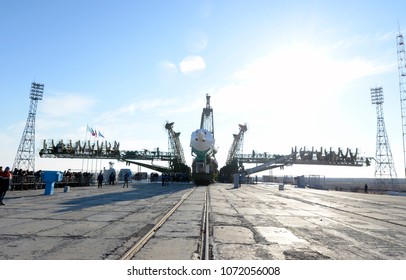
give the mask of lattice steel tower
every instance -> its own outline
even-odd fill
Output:
[[[201,117],[201,123],[200,127],[201,129],[205,129],[213,134],[214,137],[214,123],[213,110],[210,105],[210,97],[207,93],[206,95],[206,107],[204,108],[203,109]]]
[[[403,35],[399,32],[396,38],[397,38],[397,55],[398,61],[399,83],[400,96],[401,110],[402,127],[403,145],[404,170],[405,178],[406,176],[406,56]]]
[[[35,171],[35,122],[37,106],[39,100],[42,100],[44,88],[43,84],[33,82],[31,85],[30,98],[31,99],[28,116],[26,124],[20,143],[13,166],[13,170],[14,168],[32,171]]]
[[[182,146],[179,138],[180,134],[180,132],[175,132],[173,129],[174,122],[170,122],[172,123],[167,122],[165,126],[165,130],[166,128],[168,132],[169,149],[172,154],[176,157],[179,162],[185,164],[186,162],[184,155],[183,147]]]
[[[382,190],[394,190],[398,189],[398,182],[395,168],[394,164],[391,150],[385,126],[383,110],[384,97],[383,94],[383,87],[378,87],[376,88],[371,88],[371,101],[373,105],[376,105],[377,119],[376,151],[375,160],[376,160],[375,171],[375,185],[379,187]]]
[[[229,151],[228,156],[226,162],[226,164],[230,164],[239,152],[242,154],[243,150],[244,133],[247,131],[247,124],[241,125],[240,123],[239,126],[240,130],[238,134],[233,134],[234,139]]]

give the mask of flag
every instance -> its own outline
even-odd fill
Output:
[[[98,135],[100,137],[105,138],[100,132],[99,130]]]
[[[90,128],[87,124],[87,130],[90,132],[93,137],[98,138],[96,137],[100,136],[104,138],[104,137],[99,131],[99,134],[98,134],[96,129],[93,129],[91,126]]]

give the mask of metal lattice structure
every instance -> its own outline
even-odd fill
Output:
[[[28,116],[26,124],[15,159],[13,166],[13,169],[20,169],[32,171],[35,171],[35,124],[37,105],[39,100],[42,100],[44,88],[44,84],[37,83],[33,82],[31,85],[30,98],[30,104]]]
[[[171,153],[172,153],[178,158],[181,163],[185,164],[185,158],[183,149],[179,138],[180,134],[180,132],[175,132],[173,129],[174,122],[169,123],[168,121],[165,126],[166,130],[168,131],[169,147]]]
[[[399,83],[400,96],[401,110],[402,128],[403,144],[404,171],[405,176],[406,178],[406,55],[405,51],[404,40],[402,35],[400,31],[396,38],[397,40],[397,55],[398,61]]]
[[[213,134],[214,137],[214,123],[213,110],[210,105],[210,97],[207,93],[206,95],[206,107],[204,108],[203,109],[201,117],[201,123],[200,127],[201,129],[205,129]]]
[[[374,88],[371,88],[371,101],[373,105],[376,105],[377,121],[376,149],[375,159],[376,161],[375,170],[375,185],[383,190],[395,190],[399,187],[395,168],[391,150],[385,126],[383,108],[384,99],[382,87],[378,87]]]
[[[239,124],[239,126],[240,130],[238,134],[233,134],[234,139],[229,151],[227,159],[226,164],[229,164],[235,157],[238,153],[241,154],[243,154],[243,144],[244,134],[247,130],[247,126],[246,124],[244,125]]]

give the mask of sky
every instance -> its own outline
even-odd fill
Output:
[[[294,146],[300,147],[359,149],[362,156],[375,157],[377,124],[376,107],[371,104],[370,88],[382,86],[385,100],[383,105],[386,129],[398,177],[404,178],[403,145],[396,42],[396,34],[406,32],[405,1],[321,1],[223,0],[169,1],[41,0],[2,0],[0,4],[0,87],[2,128],[0,132],[0,165],[12,167],[28,115],[30,86],[33,81],[45,84],[43,100],[39,101],[36,116],[36,170],[58,170],[89,168],[89,161],[39,158],[38,153],[43,141],[48,139],[77,141],[91,138],[87,132],[88,126],[101,132],[109,142],[119,141],[121,150],[155,150],[168,151],[168,136],[164,126],[167,121],[174,122],[174,130],[181,133],[180,137],[188,165],[191,161],[190,134],[200,127],[200,116],[209,93],[214,114],[214,135],[219,149],[216,157],[220,167],[224,166],[235,133],[239,132],[238,124],[247,124],[243,147],[245,153],[289,154]],[[330,177],[374,177],[374,164],[368,167],[293,166],[271,171],[273,175],[318,175]],[[108,160],[96,163],[108,169]],[[123,163],[115,163],[114,168],[123,168]]]

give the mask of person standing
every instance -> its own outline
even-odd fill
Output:
[[[103,182],[103,178],[104,180],[103,175],[101,171],[100,172],[97,179],[98,183],[98,188],[102,188]]]
[[[4,171],[0,172],[0,205],[5,205],[3,202],[3,200],[9,188],[10,182],[12,178],[12,174],[9,170],[11,169],[8,167],[6,167]]]
[[[114,171],[110,173],[109,178],[109,183],[110,185],[114,185],[115,181],[115,172]]]
[[[123,189],[126,185],[128,189],[129,174],[126,170],[124,177],[124,182]]]

